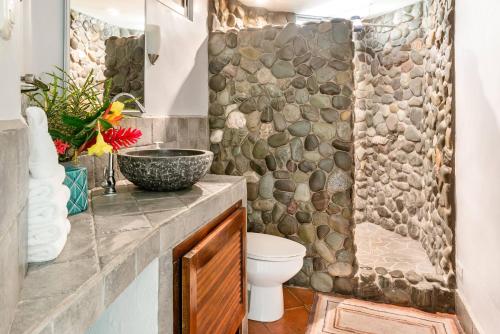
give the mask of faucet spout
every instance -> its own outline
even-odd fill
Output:
[[[108,167],[105,168],[104,175],[104,180],[101,185],[103,187],[105,196],[106,195],[112,195],[116,194],[116,182],[115,178],[114,165],[113,154],[109,152],[108,161]]]
[[[115,102],[122,98],[122,97],[126,97],[132,100],[137,106],[141,114],[146,113],[146,111],[144,105],[139,102],[136,97],[129,93],[119,93],[112,98],[111,102]]]

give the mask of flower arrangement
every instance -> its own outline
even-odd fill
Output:
[[[122,113],[125,106],[122,102],[111,102],[109,94],[110,80],[102,81],[96,81],[92,70],[84,81],[77,81],[63,70],[58,68],[59,73],[47,74],[52,80],[49,84],[38,80],[34,84],[40,89],[35,93],[28,93],[30,104],[46,110],[49,126],[49,131],[54,141],[61,162],[72,160],[76,160],[78,156],[86,152],[90,155],[101,156],[106,153],[111,153],[120,149],[128,147],[136,143],[142,135],[140,129],[120,127],[120,123],[125,117]]]

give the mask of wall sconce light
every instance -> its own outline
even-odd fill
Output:
[[[360,16],[352,16],[351,19],[353,26],[354,32],[359,32],[363,31],[363,23]]]
[[[161,29],[159,25],[148,24],[146,27],[146,47],[149,60],[152,65],[154,65],[158,59],[161,47]]]

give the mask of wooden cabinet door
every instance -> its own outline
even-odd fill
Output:
[[[238,331],[246,312],[246,212],[244,208],[239,208],[188,253],[182,259],[182,334],[234,334]]]

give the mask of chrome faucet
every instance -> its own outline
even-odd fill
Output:
[[[129,93],[119,93],[113,97],[111,101],[112,103],[117,101],[123,97],[127,97],[131,99],[137,106],[138,108],[141,113],[142,114],[146,112],[144,105],[143,105],[138,101],[136,97]]]
[[[104,173],[104,180],[101,185],[104,190],[104,194],[107,195],[112,195],[116,194],[116,182],[114,168],[114,158],[113,153],[109,153],[108,156],[108,166],[105,168]]]
[[[108,161],[108,165],[104,171],[104,180],[101,185],[104,190],[104,195],[112,195],[116,194],[116,183],[114,165],[114,158],[113,153],[109,153]],[[117,101],[123,97],[127,97],[131,99],[137,106],[142,114],[146,112],[145,108],[132,94],[128,93],[120,93],[113,97],[111,101],[112,103]]]

